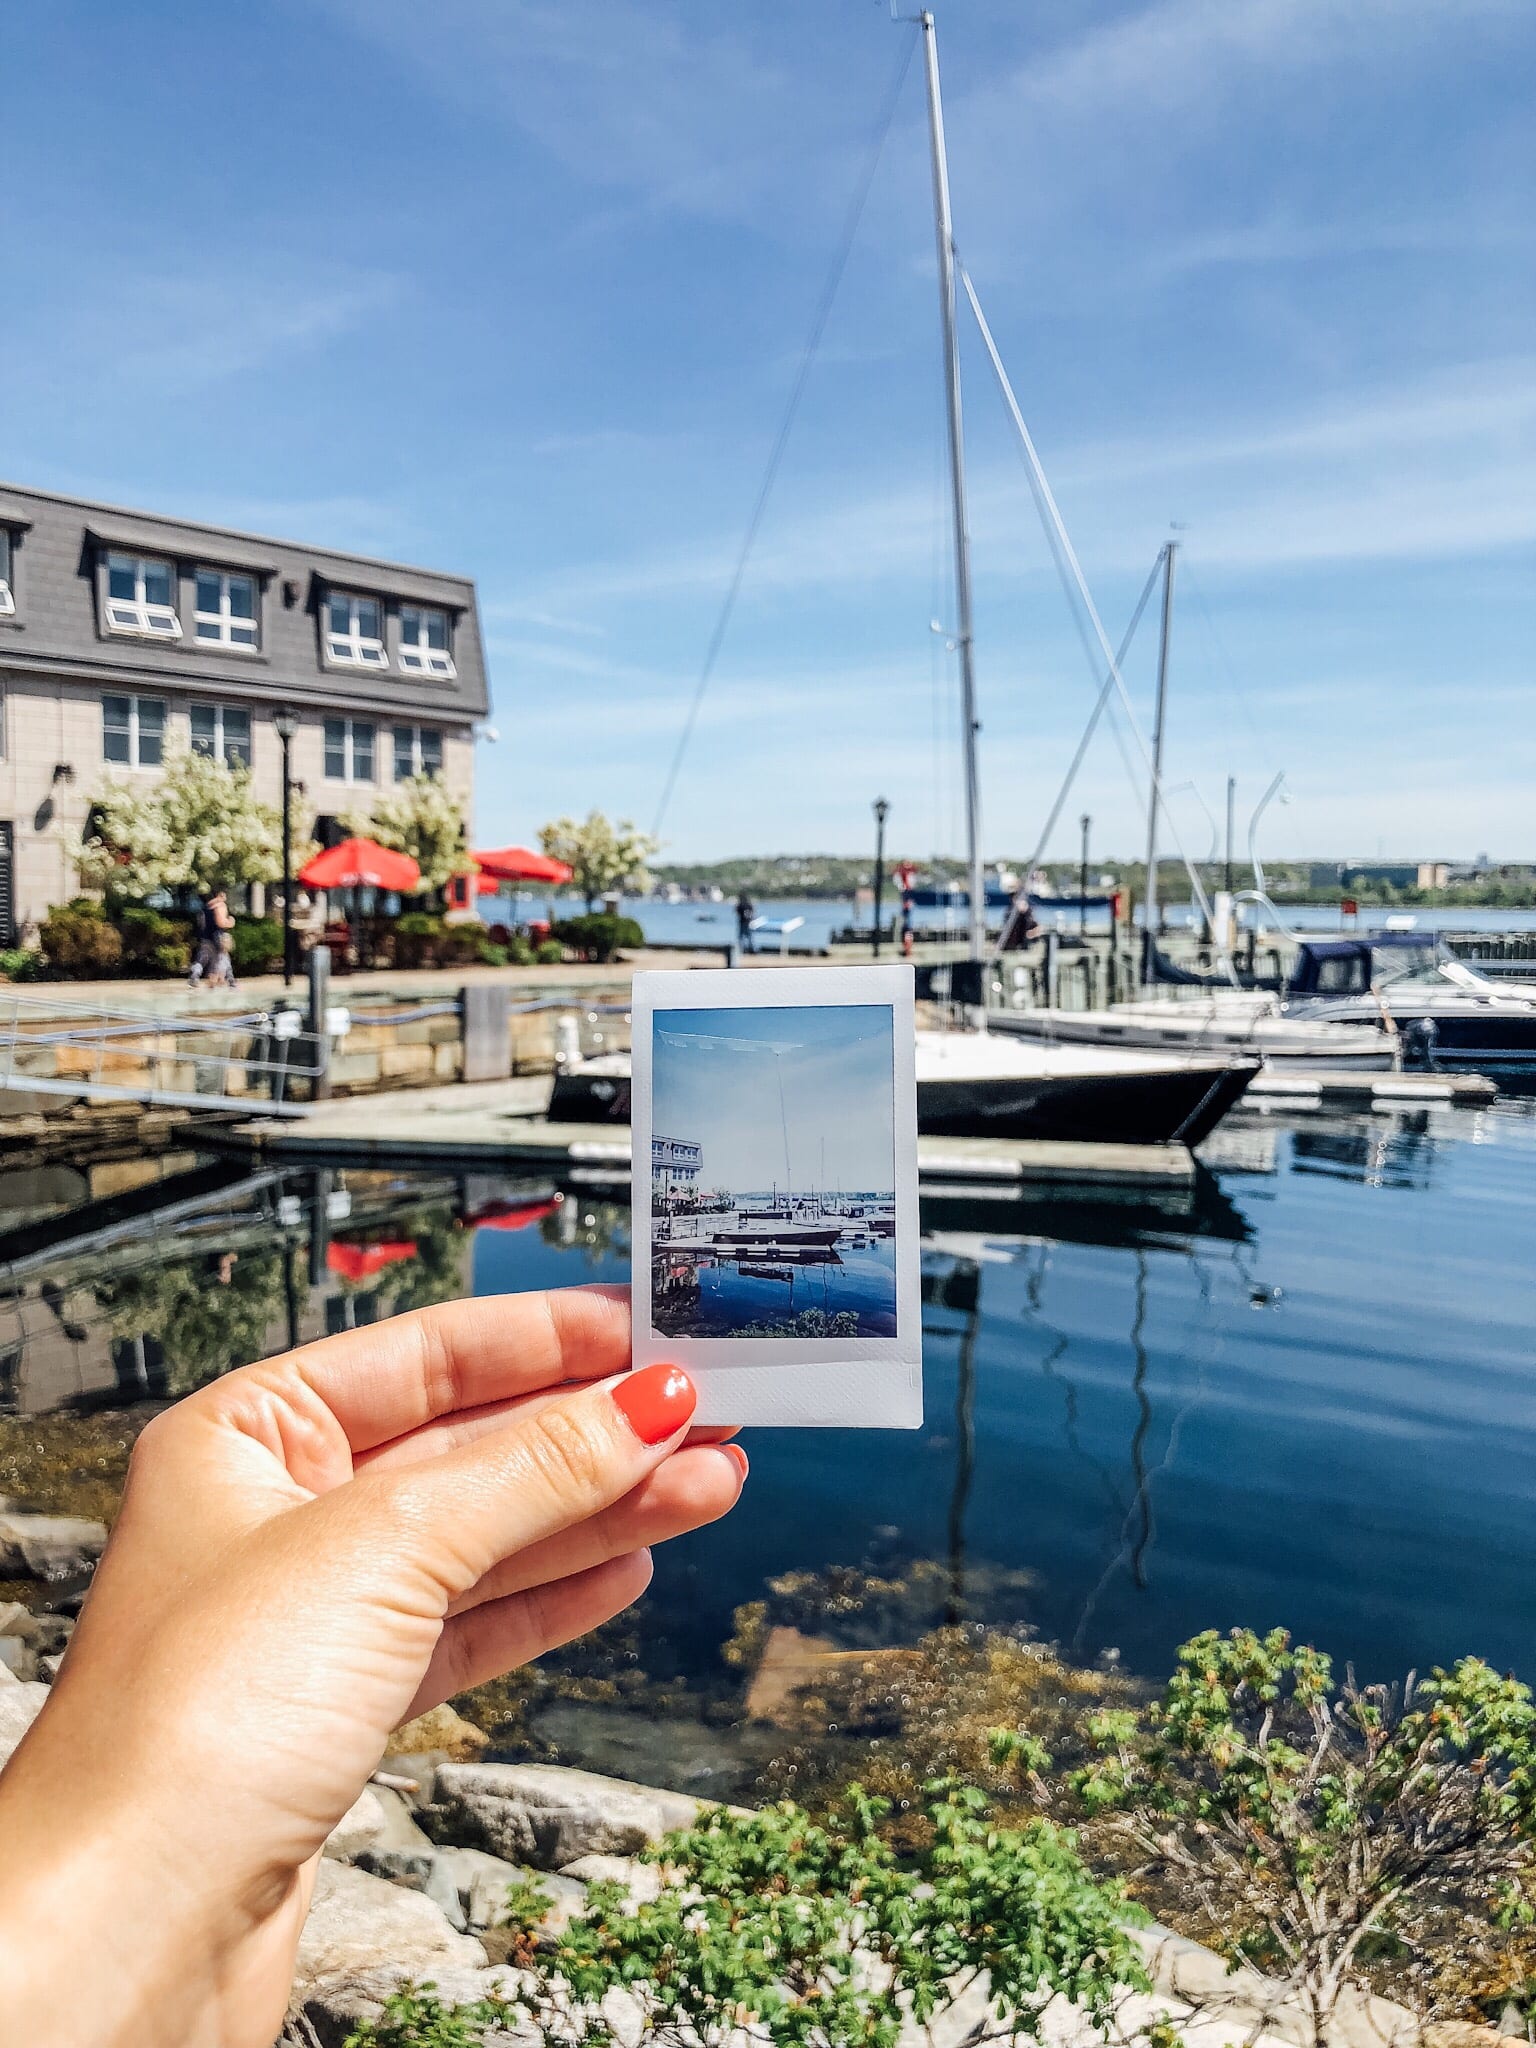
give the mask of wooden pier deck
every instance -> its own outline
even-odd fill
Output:
[[[627,1181],[631,1170],[628,1128],[549,1122],[542,1113],[549,1089],[548,1078],[528,1077],[502,1082],[464,1084],[339,1099],[314,1105],[306,1117],[288,1124],[266,1118],[232,1128],[222,1140],[275,1159],[400,1160],[541,1167],[596,1181]],[[924,1185],[1002,1189],[1022,1183],[1140,1183],[1169,1187],[1192,1183],[1196,1170],[1192,1154],[1184,1147],[924,1137],[919,1140],[919,1176]]]

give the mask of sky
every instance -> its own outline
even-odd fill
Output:
[[[702,1145],[701,1186],[748,1193],[791,1184],[797,1193],[821,1187],[886,1193],[894,1187],[894,1083],[892,1013],[888,1006],[866,1004],[664,1011],[654,1021],[652,1119],[656,1133]]]
[[[59,0],[9,11],[4,59],[8,240],[0,278],[0,476],[472,574],[480,590],[499,737],[479,750],[479,842],[530,841],[546,818],[598,807],[650,828],[881,110],[913,32],[874,0],[252,0],[239,9]],[[937,7],[956,233],[1112,641],[1170,532],[1179,539],[1165,774],[1176,841],[1205,856],[1236,776],[1238,839],[1272,775],[1288,777],[1259,842],[1270,856],[1536,858],[1536,132],[1530,121],[1536,8],[1521,0],[944,0]],[[871,848],[873,798],[889,799],[891,849],[911,857],[962,850],[959,720],[945,521],[935,262],[920,63],[909,70],[662,831],[670,859]],[[984,355],[963,337],[985,849],[1027,855],[1055,797],[1098,686],[1053,569]],[[1135,739],[1097,738],[1048,851],[1075,853],[1081,812],[1105,855],[1139,849],[1144,794]],[[1140,726],[1150,726],[1156,606],[1125,665]]]

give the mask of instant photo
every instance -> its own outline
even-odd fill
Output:
[[[917,1248],[915,1101],[911,970],[871,969],[767,969],[637,975],[633,1006],[634,1288],[636,1366],[667,1358],[684,1365],[699,1385],[701,1421],[915,1428],[921,1421],[921,1342]]]

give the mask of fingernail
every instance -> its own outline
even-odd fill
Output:
[[[695,1410],[697,1395],[692,1381],[680,1367],[659,1362],[630,1374],[614,1388],[613,1399],[640,1440],[646,1446],[656,1446],[685,1427]]]
[[[738,1444],[728,1443],[716,1447],[734,1462],[738,1470],[740,1482],[744,1482],[750,1469],[748,1456]]]

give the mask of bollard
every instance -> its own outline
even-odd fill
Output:
[[[309,995],[309,1029],[314,1038],[314,1063],[311,1072],[311,1101],[329,1100],[331,1094],[330,1047],[327,1024],[329,979],[331,962],[329,950],[323,945],[314,945],[306,956],[306,972]]]
[[[509,1078],[512,1068],[509,1020],[509,993],[505,984],[475,984],[462,987],[460,1000],[463,1053],[462,1078],[466,1083]]]

